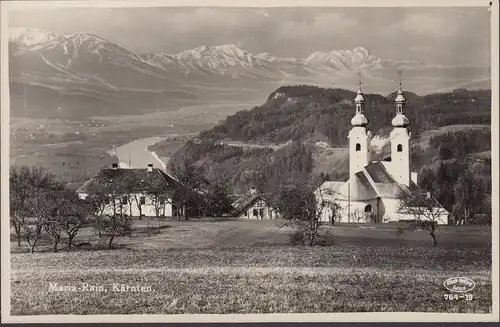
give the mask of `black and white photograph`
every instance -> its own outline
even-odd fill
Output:
[[[424,6],[410,1],[343,2],[245,1],[226,4],[215,0],[175,2],[13,1],[1,2],[2,124],[1,205],[2,229],[2,322],[74,322],[221,321],[496,321],[498,314],[498,2],[476,1],[455,5],[437,0]]]

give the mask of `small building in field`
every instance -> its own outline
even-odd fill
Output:
[[[315,192],[317,202],[323,206],[321,217],[321,221],[331,221],[333,216],[333,202],[340,207],[335,218],[340,222],[363,223],[369,222],[378,223],[419,220],[424,219],[422,215],[416,220],[415,214],[419,210],[414,210],[402,208],[402,201],[416,192],[423,192],[417,185],[417,173],[410,171],[410,145],[411,133],[408,128],[410,123],[404,112],[405,100],[401,85],[396,95],[396,115],[392,121],[393,129],[390,135],[390,144],[391,152],[390,156],[381,161],[372,161],[371,141],[373,136],[367,126],[368,121],[364,114],[364,97],[360,85],[355,100],[356,112],[351,121],[353,127],[349,133],[349,179],[345,181],[325,181]],[[429,195],[428,199],[434,213],[432,216],[436,224],[447,224],[449,212]]]
[[[247,219],[263,220],[276,219],[280,218],[279,212],[272,204],[270,200],[263,195],[258,193],[255,189],[251,189],[250,191],[242,195],[233,202],[233,206],[234,208],[232,216],[236,218]]]
[[[102,169],[98,174],[93,177],[77,190],[78,195],[82,199],[94,198],[96,202],[100,204],[99,214],[106,215],[122,214],[127,216],[162,217],[172,216],[173,212],[178,209],[173,201],[173,190],[178,184],[175,178],[162,170],[154,167],[150,163],[147,168],[119,168],[118,164],[113,164],[111,168]]]

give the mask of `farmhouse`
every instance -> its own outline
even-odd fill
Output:
[[[368,121],[364,114],[364,99],[360,82],[355,102],[356,112],[351,121],[353,127],[349,133],[349,181],[326,181],[315,192],[318,202],[323,204],[335,202],[340,205],[340,211],[336,221],[345,222],[370,222],[379,223],[415,219],[414,215],[410,214],[408,210],[401,210],[401,200],[415,192],[423,192],[417,185],[417,173],[410,171],[410,143],[411,133],[408,129],[409,121],[404,112],[405,98],[401,87],[401,83],[395,100],[396,104],[396,115],[392,121],[393,129],[390,135],[391,156],[381,161],[371,161],[371,142],[373,135],[367,127]],[[437,201],[433,200],[436,220],[437,224],[447,224],[449,214]],[[330,221],[333,214],[332,209],[326,206],[322,212],[321,220]]]
[[[245,219],[255,219],[260,220],[271,219],[275,219],[279,218],[279,214],[277,210],[273,207],[271,203],[264,195],[260,194],[253,188],[250,191],[242,195],[233,202],[234,211],[233,212],[233,217]]]
[[[85,199],[91,196],[97,199],[101,199],[99,210],[102,210],[102,214],[122,214],[132,216],[144,216],[149,217],[168,216],[172,216],[173,211],[176,210],[175,205],[172,200],[173,189],[177,184],[176,180],[171,176],[160,169],[154,168],[152,164],[148,164],[148,168],[119,168],[117,164],[113,164],[111,168],[107,168],[100,171],[97,175],[93,177],[76,191],[81,199]]]

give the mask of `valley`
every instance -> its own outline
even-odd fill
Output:
[[[153,137],[165,138],[171,140],[170,156],[188,140],[199,132],[212,127],[218,122],[234,112],[248,108],[252,103],[221,102],[205,105],[186,106],[177,111],[158,111],[142,115],[97,116],[86,119],[58,119],[11,117],[10,126],[10,159],[11,165],[26,165],[43,166],[60,178],[68,182],[72,187],[77,188],[101,169],[110,166],[118,160],[128,164],[128,152],[131,142]],[[134,161],[139,161],[132,166],[146,166],[150,163],[160,166],[158,162],[149,162],[151,157],[143,150],[152,143],[141,141],[139,146],[132,145],[131,156]],[[114,153],[113,148],[118,148],[118,153]],[[164,152],[160,157],[169,157]]]

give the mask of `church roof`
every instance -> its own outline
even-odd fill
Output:
[[[401,198],[411,192],[420,191],[420,188],[411,180],[409,186],[397,183],[389,173],[384,165],[380,162],[372,162],[361,171],[353,175],[348,182],[328,181],[322,184],[320,190],[324,195],[331,196],[341,200],[345,200],[349,199],[355,201],[361,201],[379,198]]]
[[[377,161],[378,162],[373,162],[369,164],[365,167],[366,172],[367,172],[375,184],[376,183],[396,183],[396,182],[387,171],[383,164],[382,163]]]
[[[346,182],[335,182],[330,181],[326,182],[321,185],[320,190],[323,196],[332,197],[345,200],[349,199],[353,201],[361,201],[375,199],[379,197],[376,191],[372,186],[370,182],[363,172],[358,172],[353,176]]]
[[[377,193],[380,197],[389,198],[400,198],[404,197],[407,193],[405,191],[406,185],[401,185],[397,183],[375,183],[374,187],[375,187]]]

